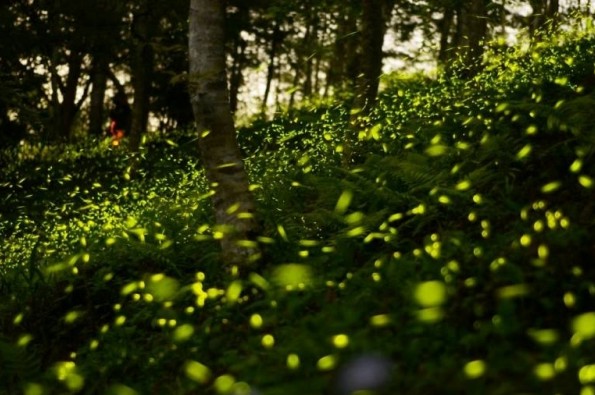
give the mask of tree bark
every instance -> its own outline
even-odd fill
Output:
[[[549,0],[549,2],[546,15],[547,15],[547,17],[554,21],[555,21],[557,15],[559,11],[559,0]],[[588,11],[589,7],[587,7]]]
[[[227,39],[231,42],[231,55],[232,61],[229,73],[230,107],[232,114],[236,114],[239,106],[239,94],[241,89],[244,84],[244,71],[248,64],[249,60],[249,54],[247,54],[248,43],[242,36],[242,32],[246,30],[251,23],[250,14],[250,5],[240,1],[237,5],[237,12],[226,16],[226,20],[230,28],[226,29],[231,38]]]
[[[305,78],[303,88],[303,94],[304,98],[311,98],[313,87],[313,63],[315,55],[313,49],[317,35],[317,28],[318,18],[308,18],[307,21],[306,32],[302,43],[303,49],[303,54],[306,58],[305,61],[304,76]],[[298,59],[298,62],[303,62],[303,59]]]
[[[384,0],[363,0],[363,10],[361,36],[361,72],[358,83],[358,96],[357,105],[362,109],[366,108],[368,109],[374,105],[379,85],[379,79],[382,72],[383,53],[382,49],[385,31],[385,20],[383,14]]]
[[[79,86],[79,79],[81,75],[82,67],[82,55],[78,54],[71,54],[68,64],[69,72],[66,79],[66,83],[63,92],[62,91],[63,99],[61,108],[62,110],[62,123],[64,135],[67,141],[71,138],[72,132],[72,128],[77,111],[77,105],[76,100],[77,90]]]
[[[545,2],[548,0],[531,0],[529,1],[532,11],[529,21],[529,29],[531,37],[535,37],[536,33],[543,27],[545,20],[545,7],[546,9]]]
[[[261,114],[264,115],[266,114],[268,98],[270,94],[270,90],[275,73],[276,69],[275,65],[275,61],[277,57],[278,47],[280,44],[283,36],[278,22],[275,22],[272,33],[271,38],[271,44],[269,52],[269,62],[267,72],[266,84],[261,109]]]
[[[244,81],[243,72],[246,62],[246,54],[245,54],[247,43],[239,35],[234,42],[234,50],[232,66],[230,74],[230,110],[234,115],[238,109],[238,97],[240,89]]]
[[[77,89],[79,86],[79,81],[82,71],[82,54],[74,52],[68,56],[68,73],[64,82],[57,72],[57,66],[59,62],[59,55],[57,50],[54,50],[52,56],[49,67],[51,76],[51,82],[52,92],[51,96],[52,102],[51,106],[52,110],[52,124],[49,139],[52,141],[67,141],[70,139],[74,120],[79,109],[79,103],[76,102]],[[62,97],[61,102],[58,93],[58,91]]]
[[[51,99],[50,110],[50,119],[51,123],[48,128],[47,139],[51,141],[58,141],[62,133],[61,116],[61,109],[59,96],[61,81],[57,69],[59,58],[59,53],[58,48],[53,48],[51,58],[48,64],[48,68],[50,72]]]
[[[224,36],[224,9],[223,0],[191,0],[189,26],[190,96],[199,136],[199,146],[205,171],[214,193],[212,197],[216,224],[221,236],[222,259],[227,268],[240,267],[240,274],[245,266],[259,258],[259,252],[254,244],[239,243],[243,240],[253,240],[258,230],[254,216],[255,204],[249,189],[249,183],[236,138],[235,129],[229,105],[229,95],[226,78]]]
[[[487,7],[486,0],[469,0],[461,4],[457,10],[457,27],[453,44],[453,52],[459,58],[462,63],[463,67],[460,74],[464,78],[470,78],[477,74],[481,68],[481,62],[484,51],[484,45],[483,41],[487,33]]]
[[[148,123],[151,87],[154,65],[154,52],[151,40],[154,33],[156,22],[156,17],[151,9],[150,4],[145,0],[140,12],[135,15],[133,20],[132,33],[135,43],[132,53],[131,66],[131,80],[134,91],[132,111],[132,117],[129,138],[129,150],[136,153],[139,149],[142,136],[146,131]]]
[[[383,53],[382,49],[386,27],[394,5],[394,0],[363,0],[363,7],[359,56],[361,72],[357,77],[355,85],[356,90],[350,118],[350,125],[345,136],[343,148],[343,166],[349,167],[353,159],[353,148],[356,142],[359,129],[362,127],[361,123],[362,115],[366,115],[375,104],[379,86],[379,80],[382,73]]]
[[[90,97],[89,122],[89,131],[91,135],[98,136],[104,136],[104,126],[106,122],[104,107],[105,99],[105,93],[107,85],[107,73],[108,63],[105,57],[102,56],[98,56],[93,59],[92,82],[92,89]]]
[[[333,54],[329,62],[329,67],[327,71],[327,84],[325,90],[325,97],[332,93],[337,94],[343,93],[348,84],[354,81],[359,73],[358,66],[358,42],[359,38],[356,15],[348,8],[345,13],[337,13],[338,19],[334,22],[337,26],[335,42],[333,48]]]
[[[536,37],[539,32],[541,32],[548,27],[548,23],[551,23],[551,27],[554,27],[556,22],[556,17],[559,11],[559,0],[530,0],[530,4],[532,9],[532,13],[530,19],[530,33],[532,37]]]
[[[446,65],[449,59],[449,55],[450,45],[449,47],[450,35],[454,14],[452,7],[446,7],[443,12],[443,16],[438,25],[439,32],[440,36],[440,42],[439,49],[438,60],[441,65]]]

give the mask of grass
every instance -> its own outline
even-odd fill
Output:
[[[376,110],[363,120],[352,168],[341,168],[342,137],[350,114],[343,104],[298,110],[277,119],[239,131],[264,228],[260,241],[265,251],[265,269],[242,283],[225,277],[217,258],[206,184],[192,136],[183,133],[147,141],[133,173],[126,152],[93,140],[57,150],[30,146],[4,154],[8,164],[0,174],[0,256],[0,295],[5,302],[0,307],[0,392],[27,394],[302,394],[348,393],[367,389],[379,394],[426,394],[593,393],[595,389],[595,274],[592,263],[595,257],[594,86],[590,85],[595,48],[592,35],[570,32],[528,49],[493,50],[483,72],[468,82],[444,75],[436,80],[394,78],[381,96]],[[367,383],[353,383],[367,371]]]

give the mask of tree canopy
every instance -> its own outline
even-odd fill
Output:
[[[370,103],[375,96],[383,64],[424,64],[426,69],[438,66],[448,68],[458,60],[468,65],[463,71],[470,77],[480,67],[484,44],[503,36],[507,44],[511,35],[538,35],[557,24],[568,24],[581,13],[589,12],[589,4],[571,1],[434,1],[375,0],[371,1],[290,1],[269,0],[253,2],[228,1],[225,39],[231,108],[239,120],[258,113],[269,116],[276,110],[326,98],[355,95]],[[2,22],[2,76],[7,82],[0,93],[0,117],[6,130],[0,135],[4,146],[13,145],[21,139],[47,142],[72,141],[90,132],[102,135],[103,108],[116,92],[125,91],[133,107],[130,147],[136,151],[147,128],[163,132],[189,127],[193,119],[187,92],[187,7],[185,1],[157,2],[150,0],[92,2],[88,4],[74,1],[14,0],[0,11]]]

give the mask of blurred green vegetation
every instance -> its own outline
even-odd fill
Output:
[[[243,281],[227,278],[217,260],[216,234],[208,206],[209,194],[192,135],[182,133],[149,138],[132,164],[126,152],[94,139],[66,147],[23,146],[2,153],[0,184],[0,393],[33,395],[48,394],[324,394],[328,393],[431,394],[595,393],[595,116],[595,36],[585,30],[548,38],[527,48],[492,46],[483,71],[469,81],[444,74],[433,80],[417,76],[389,76],[376,108],[362,120],[352,167],[341,167],[342,137],[350,119],[349,109],[340,102],[306,107],[240,130],[239,138],[257,198],[264,231],[259,239],[265,253],[264,269]]]

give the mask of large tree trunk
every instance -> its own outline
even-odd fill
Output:
[[[189,36],[189,55],[190,65],[189,86],[192,105],[198,131],[201,156],[207,177],[214,191],[213,200],[216,223],[224,235],[220,240],[222,251],[222,258],[227,268],[240,267],[240,272],[249,263],[258,258],[258,250],[253,244],[239,243],[243,240],[253,240],[257,231],[257,223],[254,217],[255,207],[252,195],[249,190],[249,183],[235,135],[235,128],[229,106],[229,95],[226,78],[224,36],[224,9],[223,0],[191,0],[190,5]]]

